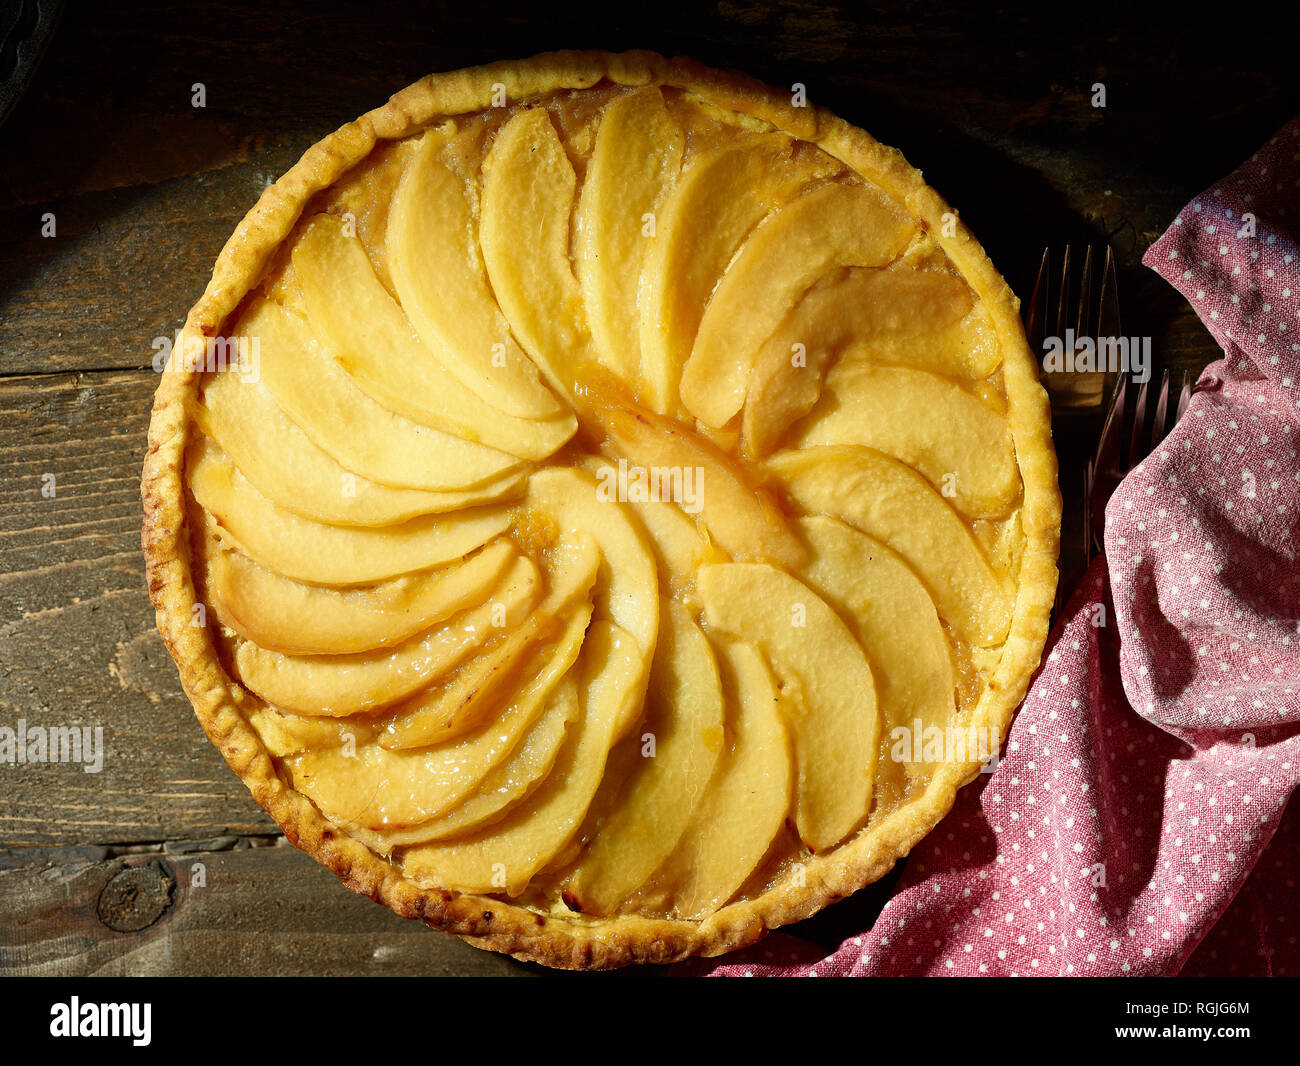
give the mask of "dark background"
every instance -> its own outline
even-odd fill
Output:
[[[153,625],[140,559],[138,478],[153,388],[152,339],[173,334],[202,290],[220,247],[258,194],[316,140],[429,72],[564,47],[647,48],[744,70],[777,86],[805,83],[809,97],[899,148],[960,211],[1015,289],[1027,300],[1044,246],[1112,244],[1119,260],[1124,333],[1153,337],[1158,364],[1200,367],[1218,352],[1183,300],[1138,261],[1187,200],[1238,165],[1300,109],[1293,25],[1240,20],[1223,10],[1212,27],[1136,4],[1116,14],[1090,4],[1053,17],[996,4],[830,5],[803,2],[579,5],[312,3],[68,3],[43,63],[0,132],[0,722],[104,726],[106,768],[91,776],[74,766],[0,766],[0,973],[535,973],[404,921],[349,893],[325,871],[287,845],[198,729]],[[887,884],[832,908],[798,930],[828,945],[869,923]],[[1084,422],[1057,428],[1064,456],[1092,446]],[[205,83],[207,108],[190,106],[193,83]],[[41,497],[42,474],[56,474],[57,497]],[[1105,83],[1107,107],[1091,106],[1093,83]],[[55,214],[57,236],[41,237],[44,214]],[[192,885],[195,862],[205,865],[207,887]]]

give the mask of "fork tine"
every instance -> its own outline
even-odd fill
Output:
[[[1103,550],[1102,522],[1105,502],[1122,477],[1123,471],[1121,450],[1122,432],[1128,387],[1128,374],[1120,373],[1117,377],[1104,421],[1095,461],[1090,464],[1090,480],[1087,506],[1090,513],[1094,547],[1099,551]]]
[[[1079,287],[1079,299],[1075,335],[1076,339],[1088,336],[1096,337],[1090,320],[1092,283],[1091,279],[1092,265],[1092,248],[1090,244],[1085,250],[1084,259]]]
[[[1127,460],[1127,466],[1130,470],[1138,464],[1146,454],[1145,418],[1150,388],[1150,376],[1141,384],[1136,401],[1129,450]]]
[[[1184,369],[1182,373],[1182,382],[1176,409],[1175,422],[1181,420],[1187,409],[1194,388],[1195,378],[1191,371]]]
[[[1168,369],[1163,371],[1158,391],[1151,431],[1151,446],[1153,450],[1166,435],[1168,428],[1172,428],[1172,421],[1166,424],[1170,405],[1171,377]]]
[[[1070,302],[1071,248],[1067,245],[1064,251],[1056,311],[1055,335],[1063,341],[1068,321],[1068,310]]]
[[[1093,554],[1093,541],[1095,534],[1093,527],[1092,502],[1095,475],[1094,461],[1089,459],[1085,468],[1083,502],[1083,528],[1084,532],[1083,541],[1084,570],[1091,564]]]
[[[1099,336],[1119,338],[1122,334],[1117,289],[1117,276],[1113,249],[1107,245],[1103,270],[1103,277],[1099,307],[1099,318],[1098,332]]]
[[[1045,248],[1043,253],[1026,316],[1026,334],[1028,343],[1036,361],[1041,360],[1046,336],[1049,292],[1050,284],[1050,249]]]

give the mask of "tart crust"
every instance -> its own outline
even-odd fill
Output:
[[[727,905],[700,922],[625,915],[606,918],[536,911],[494,898],[422,887],[407,879],[389,862],[330,824],[314,805],[280,778],[271,755],[245,717],[255,701],[224,671],[208,630],[190,624],[196,597],[190,559],[183,469],[185,449],[194,431],[198,373],[169,366],[155,395],[142,480],[143,546],[158,626],[203,728],[260,805],[280,824],[289,840],[335,873],[352,890],[482,947],[556,967],[582,969],[671,962],[693,955],[714,956],[751,944],[773,928],[803,919],[881,877],[950,811],[957,789],[979,775],[978,762],[944,762],[923,793],[834,849],[807,860],[801,886],[787,877],[758,897]],[[655,84],[687,90],[723,109],[749,115],[818,146],[897,197],[936,240],[981,299],[1001,344],[1008,416],[1023,486],[1021,520],[1024,537],[1014,613],[999,665],[967,723],[1004,734],[1040,660],[1056,585],[1061,504],[1048,404],[1018,316],[1019,302],[964,224],[945,237],[944,216],[953,210],[897,152],[822,108],[793,105],[789,96],[737,73],[713,70],[685,58],[669,59],[650,53],[565,52],[430,75],[316,144],[258,200],[221,251],[206,291],[188,314],[178,348],[215,335],[265,271],[310,199],[362,160],[382,141],[408,137],[439,119],[486,109],[501,84],[513,104],[564,89],[588,88],[602,81],[628,86]]]

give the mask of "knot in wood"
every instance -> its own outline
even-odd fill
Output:
[[[98,918],[109,928],[119,932],[136,932],[149,927],[161,918],[172,903],[175,882],[159,862],[154,861],[144,865],[127,867],[118,872],[105,886],[100,894],[97,905]]]

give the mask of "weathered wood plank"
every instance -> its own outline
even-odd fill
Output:
[[[524,976],[536,970],[402,918],[347,889],[328,872],[279,837],[189,843],[113,856],[107,849],[15,849],[0,855],[0,976],[328,976],[335,975]]]
[[[5,799],[0,803],[0,844],[125,843],[267,830],[271,824],[203,735],[179,686],[176,671],[157,634],[146,590],[140,544],[139,475],[155,373],[139,371],[0,380],[0,461],[5,472],[0,487],[0,723],[14,728],[20,717],[32,725],[103,728],[103,770],[92,774],[71,763],[0,764]],[[43,496],[44,475],[53,475],[54,497]]]

